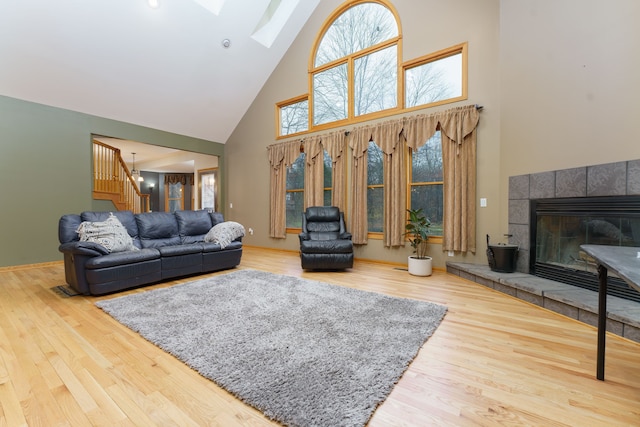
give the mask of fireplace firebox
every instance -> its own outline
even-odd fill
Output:
[[[558,198],[530,199],[530,272],[537,276],[597,291],[598,287],[596,263],[579,248],[583,244],[593,244],[636,247],[640,246],[640,196],[606,196],[602,197]],[[624,281],[612,275],[609,279],[609,294],[623,298],[640,302],[640,293],[626,285]]]

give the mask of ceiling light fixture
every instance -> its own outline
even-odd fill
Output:
[[[155,9],[159,7],[159,0],[148,0],[148,4],[151,8]]]
[[[136,170],[135,165],[135,152],[133,152],[131,153],[133,158],[131,174],[135,180],[136,180],[139,182],[143,182],[144,180],[145,179],[141,176],[140,171]]]
[[[223,39],[221,43],[224,48],[229,48],[231,44],[231,43],[230,39]]]

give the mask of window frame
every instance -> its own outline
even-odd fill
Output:
[[[350,2],[346,2],[335,10],[324,22],[314,41],[314,45],[308,60],[309,132],[320,131],[350,124],[363,122],[396,114],[402,110],[404,87],[403,83],[404,77],[402,69],[402,28],[398,13],[394,6],[385,0],[358,0]],[[398,30],[398,35],[384,41],[319,66],[315,66],[315,61],[322,39],[336,19],[349,9],[364,3],[376,3],[386,8],[393,14]],[[396,44],[397,53],[396,58],[398,66],[396,76],[397,80],[396,107],[366,114],[355,116],[354,95],[354,63],[356,59],[364,57],[375,52],[387,48]],[[338,121],[314,125],[313,116],[313,79],[315,74],[342,64],[347,64],[348,80],[348,112],[346,118]]]
[[[327,190],[329,193],[329,200],[331,200],[333,195],[333,180],[334,176],[333,165],[333,160],[326,149],[323,146],[323,181],[328,180],[325,173],[326,171],[325,167],[327,158],[329,161],[329,166],[331,177],[329,184],[329,187],[323,186],[323,200],[325,200]],[[324,181],[323,184],[327,184]]]
[[[406,176],[406,181],[407,185],[406,192],[406,199],[407,209],[412,209],[411,202],[411,192],[414,186],[419,186],[436,185],[440,185],[444,186],[444,175],[442,181],[432,181],[416,182],[412,181],[413,163],[412,159],[413,151],[412,147],[406,147],[405,151]],[[441,244],[443,240],[443,235],[433,235],[429,234],[429,241],[437,244]],[[407,217],[408,219],[408,212]]]
[[[382,189],[382,199],[384,202],[384,194],[385,190],[384,179],[384,154],[382,150],[378,144],[374,141],[369,141],[369,147],[366,154],[367,158],[367,165],[371,164],[370,160],[371,146],[373,145],[379,152],[382,161],[380,162],[383,169],[381,174],[382,178],[382,183],[370,184],[369,181],[370,177],[367,170],[367,183],[366,187],[367,195],[367,212],[369,209],[369,203],[368,196],[370,190]],[[371,231],[370,228],[369,216],[367,213],[367,233],[369,238],[378,239],[382,240],[383,238],[384,231]],[[384,206],[382,209],[382,226],[384,229]]]
[[[443,49],[439,51],[410,60],[402,64],[401,70],[403,85],[403,90],[401,94],[402,98],[402,112],[409,112],[461,101],[468,99],[468,43],[465,42],[460,44]],[[454,56],[461,53],[461,66],[462,70],[461,95],[456,97],[446,99],[410,107],[406,107],[406,94],[404,90],[404,85],[406,81],[405,76],[407,70],[414,68]]]
[[[289,138],[297,136],[303,135],[309,132],[310,122],[310,114],[308,114],[307,121],[307,130],[283,135],[281,125],[281,113],[282,109],[297,103],[306,102],[310,105],[309,102],[310,102],[308,94],[304,94],[276,103],[275,106],[275,123],[276,139]]]
[[[306,154],[301,147],[300,153],[296,159],[296,162],[302,158],[302,163],[303,167],[302,169],[303,181],[302,188],[295,188],[291,189],[287,188],[287,180],[285,180],[285,204],[290,193],[302,193],[303,201],[303,210],[300,214],[304,213],[304,197],[305,185],[304,181],[306,170]],[[285,233],[299,233],[302,227],[290,227],[287,225],[287,210],[285,207]],[[286,171],[288,175],[289,169],[287,166]]]
[[[171,201],[179,201],[180,205],[178,210],[184,210],[184,191],[185,187],[182,183],[179,182],[175,183],[168,183],[164,186],[165,188],[165,212],[175,212],[171,210]],[[172,186],[176,185],[180,184],[179,191],[181,197],[170,197]]]

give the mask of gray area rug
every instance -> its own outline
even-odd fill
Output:
[[[189,283],[101,301],[96,304],[116,319],[263,413],[270,418],[289,426],[361,426],[366,424],[378,405],[383,402],[426,340],[436,329],[446,312],[446,307],[432,303],[386,296],[299,278],[252,270],[240,270]]]

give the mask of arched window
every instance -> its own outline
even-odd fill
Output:
[[[345,120],[398,107],[398,42],[400,38],[398,22],[392,10],[381,2],[368,1],[351,4],[345,9],[338,9],[329,19],[313,54],[310,74],[312,127]]]
[[[401,45],[402,35],[399,17],[389,0],[355,0],[341,5],[323,24],[309,58],[309,93],[276,103],[276,137],[281,138],[381,117],[467,99],[467,44],[463,43],[404,62],[401,57]]]

